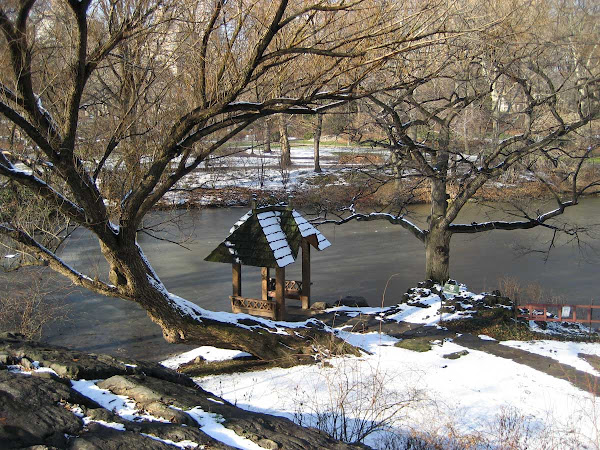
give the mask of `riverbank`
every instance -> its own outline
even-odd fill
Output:
[[[199,169],[196,177],[184,181],[181,187],[176,187],[165,196],[158,205],[158,209],[247,206],[253,194],[261,201],[268,202],[286,201],[292,197],[296,205],[305,209],[320,210],[326,205],[331,210],[342,208],[354,203],[359,208],[379,209],[388,207],[426,204],[430,202],[429,184],[425,178],[412,177],[396,184],[391,176],[379,172],[371,166],[338,164],[332,164],[319,173],[302,166],[292,166],[284,176],[279,170],[270,169],[272,173],[260,175],[251,171],[240,174],[238,169],[224,169],[218,174],[219,182],[208,183],[204,180],[207,175],[206,169]],[[496,202],[524,202],[554,200],[554,195],[546,182],[520,174],[483,185],[473,197],[473,201]],[[558,176],[551,176],[553,189],[559,194],[570,195],[572,187]],[[456,197],[460,190],[460,185],[450,183],[447,188],[450,198]],[[592,179],[597,169],[591,168],[581,178],[582,186]]]
[[[0,413],[0,442],[6,449],[38,444],[67,449],[93,445],[109,450],[124,445],[130,448],[228,448],[256,449],[357,448],[389,449],[480,448],[596,448],[600,438],[595,420],[599,413],[597,398],[600,394],[600,343],[538,340],[535,328],[519,334],[527,341],[497,340],[481,331],[493,333],[499,322],[511,323],[511,301],[497,293],[472,294],[462,285],[458,294],[447,295],[443,308],[440,302],[440,286],[425,283],[410,290],[398,305],[384,308],[343,306],[330,308],[317,315],[334,334],[362,350],[360,356],[330,357],[325,347],[313,364],[284,368],[273,367],[273,362],[249,373],[244,365],[253,362],[247,354],[205,346],[165,360],[161,365],[120,357],[92,354],[26,341],[15,335],[0,336]],[[203,373],[197,369],[204,366],[221,369]],[[555,337],[563,339],[573,336],[571,327],[564,328],[569,334]],[[334,441],[330,436],[355,444],[349,445]]]

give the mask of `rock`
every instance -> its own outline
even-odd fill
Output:
[[[4,353],[0,353],[0,364],[5,365],[13,364],[12,363],[12,359],[9,355]]]
[[[19,361],[19,364],[26,370],[31,370],[35,368],[32,362],[28,358],[24,357]]]
[[[269,450],[276,450],[280,448],[281,448],[277,443],[269,439],[262,439],[257,442],[259,446]]]
[[[73,440],[70,446],[70,450],[119,450],[130,449],[159,450],[173,450],[174,447],[146,436],[133,432],[115,430],[95,423],[89,425],[89,431]]]
[[[429,279],[418,283],[417,286],[420,288],[425,288],[430,289],[434,287],[435,286],[435,282],[433,280]]]
[[[78,403],[83,399],[68,387],[53,380],[2,371],[0,375],[0,434],[0,448],[17,448],[36,445],[49,445],[62,448],[66,447],[67,441],[66,435],[76,435],[83,429],[83,421],[59,403],[66,401]]]
[[[359,307],[370,307],[367,301],[364,297],[360,296],[347,296],[335,302],[335,306]]]
[[[242,410],[202,389],[186,376],[141,361],[127,362],[133,366],[126,366],[124,362],[110,356],[89,354],[22,340],[14,335],[0,340],[0,353],[17,360],[38,361],[42,367],[62,368],[62,379],[46,372],[33,372],[32,376],[0,370],[0,449],[35,447],[41,448],[111,450],[132,449],[170,449],[174,447],[143,435],[150,435],[175,442],[188,440],[210,449],[227,449],[231,448],[204,433],[193,418],[185,412],[197,406],[222,417],[224,426],[267,449],[302,450],[316,448],[339,449],[368,448],[361,444],[346,444],[332,439],[317,430],[300,427],[288,419]],[[173,422],[128,421],[72,389],[70,379],[89,378],[101,378],[100,373],[107,379],[97,382],[98,386],[118,395],[126,395],[135,401],[138,408]],[[92,421],[84,427],[82,419],[71,411],[80,411]],[[120,424],[124,430],[106,427],[97,421]]]
[[[448,354],[443,355],[443,358],[448,359],[454,360],[466,355],[467,355],[470,353],[466,350],[462,350],[462,351],[455,352]]]
[[[311,305],[310,309],[316,311],[322,311],[324,310],[332,307],[329,303],[325,302],[316,302]]]
[[[61,377],[75,380],[82,379],[105,379],[117,374],[125,375],[130,374],[144,374],[166,380],[185,384],[193,387],[193,381],[187,377],[173,370],[164,367],[156,363],[137,361],[105,355],[90,354],[55,346],[50,346],[34,341],[26,341],[18,335],[8,333],[11,337],[0,337],[0,354],[6,354],[15,361],[25,358],[30,362],[25,362],[24,367],[32,361],[38,361],[40,366],[52,369]]]

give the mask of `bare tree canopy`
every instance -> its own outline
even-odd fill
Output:
[[[403,227],[424,243],[426,256],[426,277],[442,283],[449,278],[450,239],[453,234],[543,227],[576,235],[578,229],[558,225],[552,221],[585,194],[598,192],[600,177],[586,162],[599,145],[594,121],[600,117],[600,62],[598,50],[597,10],[548,0],[520,5],[505,3],[471,5],[474,9],[465,8],[468,14],[453,18],[455,29],[479,30],[459,33],[440,44],[394,58],[372,80],[377,83],[393,79],[401,87],[371,94],[366,105],[373,119],[388,138],[380,144],[390,149],[388,168],[393,168],[394,177],[380,177],[383,182],[393,181],[411,190],[426,187],[432,210],[427,220],[428,229],[421,229],[400,213],[357,213],[353,207],[332,222],[343,223],[352,220],[385,220]],[[555,198],[556,206],[547,211],[528,212],[525,208],[514,211],[510,219],[461,224],[455,222],[464,206],[486,185],[515,170],[526,176],[537,178]],[[486,23],[498,22],[488,27],[481,27],[481,19]]]
[[[144,217],[171,188],[215,150],[257,119],[275,114],[315,114],[367,93],[360,85],[393,56],[419,49],[439,39],[447,10],[433,3],[408,7],[368,0],[308,1],[268,0],[264,1],[98,0],[6,0],[0,7],[0,107],[2,134],[0,161],[2,204],[0,231],[3,244],[15,246],[26,262],[42,261],[74,283],[98,293],[133,301],[144,307],[169,342],[200,342],[242,348],[262,358],[276,357],[305,345],[297,337],[263,333],[269,325],[241,326],[234,317],[224,322],[187,301],[170,296],[135,241]],[[74,226],[87,227],[97,238],[110,270],[105,278],[92,277],[63,262],[55,251]]]

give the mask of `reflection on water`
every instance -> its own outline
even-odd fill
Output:
[[[322,252],[312,251],[313,301],[333,301],[347,295],[363,295],[371,305],[396,303],[404,291],[424,278],[424,246],[406,230],[383,221],[371,221],[340,226],[325,225],[320,229],[334,245]],[[542,254],[535,252],[520,256],[515,252],[516,248],[539,248],[553,236],[547,228],[525,231],[499,231],[468,235],[454,235],[451,246],[451,276],[475,291],[496,289],[501,276],[514,276],[525,284],[535,282],[563,297],[565,301],[589,304],[592,299],[597,305],[597,276],[600,264],[594,249],[594,239],[586,238],[585,254],[572,244],[554,248],[546,262]],[[230,310],[228,297],[231,292],[231,269],[229,265],[202,261],[226,237],[232,224],[246,212],[245,208],[199,210],[185,213],[181,221],[183,235],[194,238],[184,244],[188,249],[140,234],[139,241],[150,261],[169,290],[209,310]],[[69,297],[75,320],[65,325],[51,329],[47,337],[50,342],[95,351],[157,359],[180,349],[164,343],[158,327],[150,322],[143,310],[130,302],[102,297],[77,288]],[[95,241],[86,233],[82,231],[77,233],[62,255],[68,263],[89,274],[105,277],[106,268]],[[586,225],[594,224],[600,210],[600,199],[590,199],[567,211],[565,218]],[[242,267],[243,296],[256,296],[260,294],[260,268]],[[457,222],[469,223],[482,218],[482,211],[477,205],[469,205]],[[415,221],[420,224],[429,211],[428,206],[414,207]],[[286,270],[288,278],[301,279],[299,262]],[[165,214],[157,212],[148,222],[161,222]],[[387,282],[386,296],[382,297]]]

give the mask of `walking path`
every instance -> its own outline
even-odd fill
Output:
[[[436,327],[400,322],[385,322],[376,319],[374,315],[361,315],[354,317],[349,317],[344,314],[326,314],[318,317],[329,325],[337,327],[346,326],[348,331],[363,332],[381,332],[400,339],[408,339],[428,336],[435,339],[450,338],[456,343],[469,349],[481,351],[499,357],[512,360],[557,378],[565,380],[579,388],[600,397],[600,378],[562,363],[554,359],[519,349],[502,345],[497,341],[480,339],[476,336],[467,333],[459,335]]]

